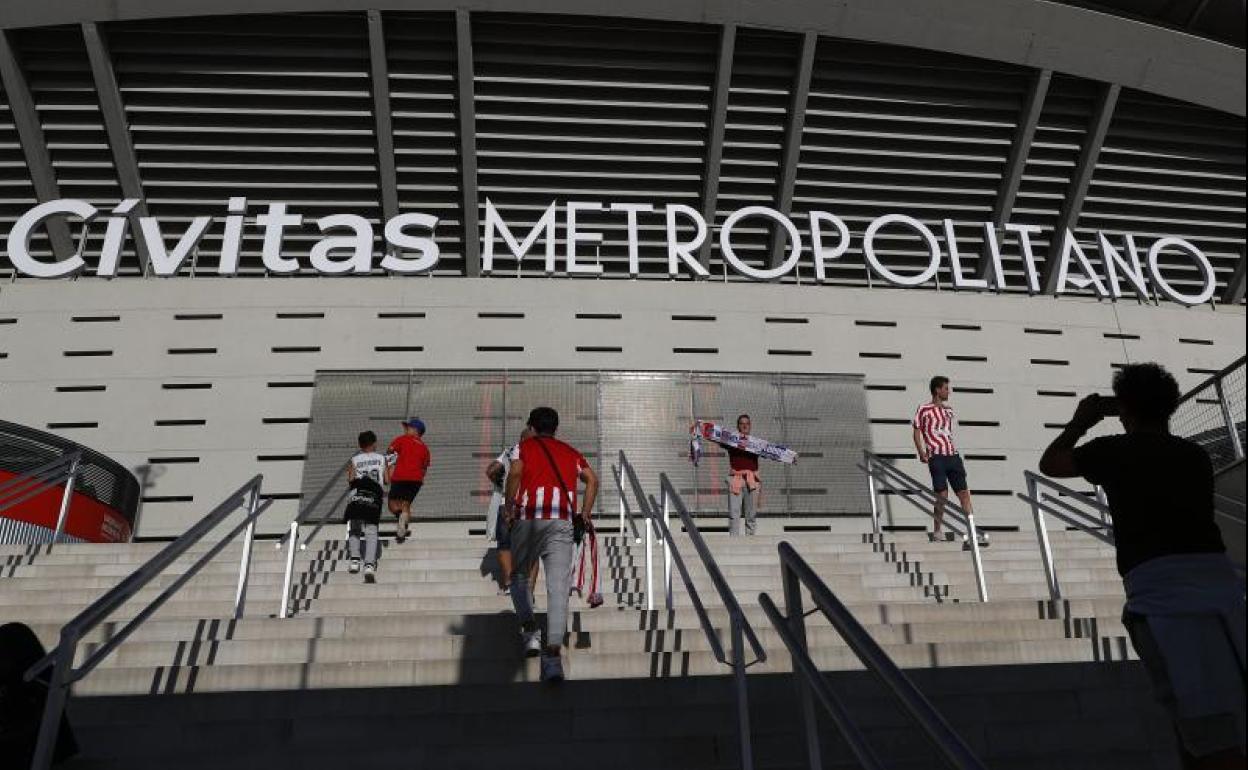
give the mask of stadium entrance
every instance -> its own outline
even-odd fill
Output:
[[[399,431],[399,421],[417,415],[429,425],[426,440],[434,458],[417,507],[419,520],[475,520],[482,516],[491,491],[483,473],[490,460],[516,441],[530,409],[540,405],[553,406],[561,415],[559,436],[583,451],[603,480],[598,515],[612,515],[619,509],[613,470],[615,453],[624,449],[647,486],[664,470],[679,484],[681,495],[698,515],[725,516],[727,460],[721,448],[708,445],[698,468],[687,461],[690,427],[695,419],[732,424],[741,412],[752,415],[755,435],[795,448],[802,458],[797,465],[767,464],[762,471],[768,487],[761,514],[796,516],[866,516],[869,509],[865,486],[855,465],[871,444],[862,376],[835,374],[748,374],[622,371],[482,370],[317,372],[302,484],[303,500],[312,501],[338,477],[360,431],[373,429],[384,442]],[[324,495],[306,514],[316,520],[335,504],[336,493]]]

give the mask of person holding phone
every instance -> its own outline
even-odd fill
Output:
[[[1081,400],[1066,428],[1046,449],[1040,461],[1040,472],[1055,478],[1081,477],[1105,490],[1112,522],[1117,564],[1126,594],[1123,622],[1152,681],[1156,697],[1172,716],[1184,768],[1244,768],[1245,760],[1243,729],[1245,706],[1245,617],[1244,584],[1234,571],[1214,518],[1214,483],[1212,463],[1204,447],[1170,433],[1169,422],[1179,403],[1180,393],[1176,378],[1156,363],[1131,364],[1116,372],[1113,381],[1114,398],[1092,394]],[[1125,432],[1096,438],[1079,445],[1084,435],[1105,418],[1116,415]]]
[[[561,650],[566,633],[571,572],[574,548],[590,521],[599,486],[597,475],[579,451],[554,437],[559,425],[559,413],[551,407],[537,407],[529,414],[528,425],[535,434],[520,442],[513,451],[505,489],[505,514],[510,530],[515,574],[528,575],[531,566],[539,557],[545,570],[547,593],[547,631],[544,646],[535,621],[528,580],[514,580],[510,590],[514,608],[521,624],[521,635],[527,657],[541,655],[540,676],[543,682],[558,682],[564,679]],[[577,498],[578,480],[586,485],[583,497]]]

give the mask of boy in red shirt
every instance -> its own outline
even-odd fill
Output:
[[[431,460],[430,451],[423,441],[426,426],[420,419],[414,417],[402,423],[404,432],[390,443],[387,453],[391,466],[391,481],[388,499],[388,510],[399,517],[396,532],[396,541],[401,543],[408,537],[412,503],[421,488]]]

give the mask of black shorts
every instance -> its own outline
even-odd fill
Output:
[[[405,501],[409,502],[414,500],[422,487],[423,482],[419,481],[396,481],[391,482],[388,496],[390,500],[397,501]]]
[[[933,491],[942,492],[951,487],[956,492],[961,492],[967,490],[967,475],[961,456],[957,454],[951,455],[934,455],[929,456],[928,465],[932,480]]]

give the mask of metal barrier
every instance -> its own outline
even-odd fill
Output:
[[[619,534],[622,541],[627,535],[626,527],[631,531],[634,543],[638,545],[641,541],[641,535],[638,530],[624,490],[622,473],[619,466],[611,465],[613,477],[616,483],[617,494],[619,499]]]
[[[1246,356],[1241,357],[1182,396],[1171,420],[1171,432],[1202,445],[1213,459],[1215,473],[1244,458]]]
[[[877,495],[879,491],[892,491],[934,519],[932,508],[939,498],[930,488],[887,462],[871,451],[864,449],[864,462],[856,466],[867,475],[873,530],[877,536],[881,534],[880,516]],[[976,527],[973,514],[963,510],[957,503],[951,500],[944,500],[943,526],[957,536],[963,536],[970,550],[980,602],[989,601],[982,561],[980,535]],[[877,482],[887,485],[884,490],[877,490]],[[927,507],[918,501],[916,497],[927,503]]]
[[[622,450],[619,456],[619,467],[628,480],[646,522],[647,554],[651,553],[649,546],[652,530],[657,529],[667,557],[679,572],[700,625],[718,662],[729,666],[733,669],[738,721],[738,742],[742,770],[752,770],[753,765],[744,644],[748,640],[757,662],[767,661],[766,653],[695,524],[686,506],[665,474],[660,475],[661,503],[650,497],[648,502],[632,466]],[[711,621],[669,527],[667,516],[673,506],[684,525],[686,531],[724,605],[729,617],[731,642],[731,657],[725,653],[723,644]],[[670,567],[666,577],[667,609],[672,609]]]
[[[1109,510],[1098,487],[1096,499],[1090,499],[1087,495],[1029,470],[1024,472],[1027,491],[1016,496],[1030,504],[1047,582],[1051,598],[1055,602],[1061,599],[1061,592],[1044,515],[1051,515],[1068,524],[1077,528],[1110,545],[1114,545],[1113,528],[1109,518]],[[1071,502],[1076,499],[1083,507]]]
[[[345,478],[342,473],[348,467],[350,460],[343,464],[338,473],[331,476],[312,499],[297,514],[291,522],[287,531],[277,542],[276,549],[280,550],[289,543],[285,561],[283,583],[278,618],[289,618],[290,591],[293,578],[293,568],[296,551],[306,550],[308,545],[324,527],[332,513],[340,510],[350,490],[349,486],[345,487],[336,500],[322,514],[312,532],[300,543],[300,529],[306,518],[321,502],[336,483],[345,483]]]
[[[817,609],[824,615],[867,669],[878,678],[907,714],[923,731],[946,762],[958,770],[984,770],[985,766],[852,614],[789,543],[783,542],[778,545],[786,613],[781,613],[767,593],[760,593],[759,602],[770,621],[790,652],[799,693],[809,765],[812,770],[823,768],[812,696],[817,698],[838,728],[861,765],[868,770],[883,770],[884,765],[811,658],[808,651],[802,591],[804,585]]]
[[[51,543],[56,543],[61,540],[71,507],[75,483],[82,458],[82,451],[72,451],[31,470],[0,483],[0,513],[55,488],[63,483],[64,487],[55,528]]]
[[[234,618],[241,618],[244,609],[256,520],[271,504],[273,500],[260,501],[262,475],[257,475],[237,490],[201,520],[63,626],[58,645],[25,673],[25,680],[32,681],[51,666],[48,693],[31,770],[47,770],[50,766],[62,716],[71,685],[86,676],[136,629],[150,617],[206,564],[231,543],[240,532],[246,530],[234,603]],[[78,642],[136,594],[241,506],[248,510],[245,518],[199,558],[156,597],[95,650],[79,668],[72,668]]]

